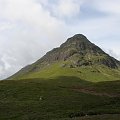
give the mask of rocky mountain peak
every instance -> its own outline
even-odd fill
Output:
[[[34,72],[39,71],[46,67],[55,63],[61,63],[63,64],[59,67],[63,67],[78,68],[84,66],[102,66],[107,67],[110,69],[116,69],[120,68],[120,62],[114,58],[110,56],[106,53],[100,48],[94,44],[89,41],[84,35],[80,34],[77,34],[72,37],[67,39],[67,41],[60,46],[61,47],[55,48],[44,55],[44,56],[34,63],[24,68],[14,75],[16,76],[19,74],[21,75],[31,73],[29,72]]]
[[[72,37],[68,38],[66,42],[61,45],[62,46],[66,46],[71,45],[75,44],[73,45],[78,44],[90,44],[90,42],[87,38],[87,37],[82,34],[77,34]]]
[[[98,64],[96,65],[101,65],[101,64],[111,68],[117,68],[120,64],[120,62],[115,59],[107,54],[100,48],[94,44],[90,42],[87,38],[87,37],[82,34],[77,34],[72,37],[67,39],[67,41],[60,46],[61,47],[55,48],[49,52],[39,60],[38,59],[38,64],[42,63],[41,62],[49,64],[60,61],[70,61],[74,62],[70,64],[75,67],[79,67],[85,65],[93,65]]]
[[[79,41],[87,40],[87,37],[82,34],[77,34],[72,37],[71,38],[71,39],[76,40],[81,40]]]

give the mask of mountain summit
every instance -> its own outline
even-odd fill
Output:
[[[111,57],[107,54],[101,49],[97,46],[89,41],[84,35],[80,34],[77,34],[72,37],[67,39],[68,40],[59,47],[60,48],[55,48],[51,51],[49,52],[39,60],[37,61],[38,65],[43,64],[45,65],[50,64],[54,62],[61,61],[70,61],[70,65],[74,67],[79,67],[83,65],[89,65],[102,64],[108,67],[113,68],[118,68],[120,66],[120,62],[115,59]],[[35,69],[39,69],[42,67],[39,67]]]
[[[67,39],[67,41],[57,48],[55,48],[47,53],[40,59],[36,62],[22,69],[10,78],[20,78],[24,76],[26,76],[29,78],[28,76],[32,76],[31,73],[34,74],[34,77],[40,76],[39,75],[43,76],[42,72],[44,71],[44,75],[46,74],[45,71],[46,70],[49,68],[50,72],[53,68],[56,68],[57,73],[59,71],[58,69],[75,69],[88,68],[86,67],[93,69],[91,68],[95,69],[91,71],[95,71],[99,68],[114,69],[118,70],[120,67],[120,62],[114,58],[110,56],[97,46],[89,41],[86,36],[85,36],[81,34],[77,34],[72,37]],[[55,71],[51,74],[49,72],[49,76],[51,76],[53,75]],[[98,71],[100,72],[100,69],[96,71]],[[38,75],[36,76],[35,75],[36,73]],[[67,73],[69,72],[68,70]],[[51,67],[52,65],[52,69]],[[109,76],[108,74],[107,76]],[[57,68],[56,67],[57,65]]]

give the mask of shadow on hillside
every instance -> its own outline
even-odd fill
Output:
[[[72,89],[71,88],[75,89],[77,88],[78,90],[82,88],[82,92],[84,88],[84,91],[90,91],[94,92],[92,91],[100,92],[100,93],[104,92],[108,94],[111,94],[113,96],[120,96],[120,82],[119,80],[115,81],[110,81],[98,82],[96,83],[80,79],[80,78],[72,76],[58,76],[60,77],[47,79],[43,78],[38,78],[30,79],[14,80],[6,80],[0,81],[0,87],[1,85],[10,86],[16,86],[16,87],[20,85],[23,86],[30,86],[35,85],[39,86],[41,84],[44,86],[56,86],[60,88],[68,88]]]
[[[0,81],[0,83],[19,83],[17,84],[22,83],[38,82],[42,82],[45,83],[49,82],[54,83],[61,83],[76,84],[81,84],[85,85],[92,84],[92,82],[80,79],[79,77],[71,76],[58,76],[60,77],[52,78],[47,79],[49,78],[35,78],[25,79],[11,80],[4,80]]]
[[[96,83],[81,79],[79,77],[71,76],[58,76],[60,77],[52,78],[47,79],[49,78],[34,78],[24,79],[10,80],[4,80],[0,81],[0,83],[14,83],[12,82],[16,83],[20,83],[24,82],[22,83],[27,82],[53,82],[51,83],[55,82],[59,82],[58,83],[60,82],[71,83],[77,83],[82,84],[89,85],[93,84],[91,85],[102,86],[110,86],[108,85],[112,86],[110,85],[116,86],[120,86],[120,80],[113,81],[109,81],[97,82]]]
[[[103,92],[101,91],[105,91],[105,92],[114,94],[117,95],[115,96],[120,95],[120,82],[119,80],[115,81],[110,81],[98,82],[96,83],[85,80],[83,80],[77,77],[73,76],[58,76],[60,77],[46,79],[44,78],[39,78],[29,79],[13,80],[6,80],[0,81],[0,87],[1,85],[10,86],[8,85],[14,86],[14,85],[16,86],[20,84],[20,85],[24,86],[33,84],[40,85],[38,84],[49,85],[54,85],[60,87],[72,87],[79,88],[83,87],[89,90],[98,91]]]

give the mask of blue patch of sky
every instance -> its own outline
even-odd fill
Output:
[[[84,3],[80,6],[80,11],[78,15],[76,16],[72,15],[74,16],[72,18],[66,17],[60,19],[65,19],[63,20],[67,23],[65,24],[73,24],[74,25],[81,21],[86,20],[88,20],[98,18],[103,18],[108,16],[109,15],[96,9],[91,5],[93,4],[87,3],[86,2]],[[52,16],[57,17],[55,16],[54,16],[51,12]]]
[[[81,10],[80,8],[81,11],[79,16],[78,14],[79,19],[83,20],[88,19],[100,18],[108,16],[107,15],[107,14],[98,10],[95,8],[94,7],[92,4],[93,3],[87,2],[83,3],[81,6]]]

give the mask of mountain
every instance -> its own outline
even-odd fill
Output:
[[[7,79],[14,79],[37,78],[44,78],[48,77],[48,78],[52,77],[67,76],[76,76],[81,78],[83,79],[96,81],[94,80],[111,80],[115,79],[115,80],[119,79],[120,75],[120,62],[114,58],[110,56],[106,53],[100,48],[94,44],[89,41],[86,36],[85,36],[81,34],[77,34],[72,37],[67,39],[67,41],[61,45],[61,46],[50,51],[40,59],[34,63],[25,67],[12,76]]]
[[[4,80],[0,81],[0,120],[99,120],[119,120],[120,116],[120,62],[114,58],[110,56],[101,49],[94,44],[89,41],[85,36],[81,34],[77,34],[69,39],[58,48],[56,48],[49,52],[44,56],[36,62],[22,69],[8,79],[12,80]]]

